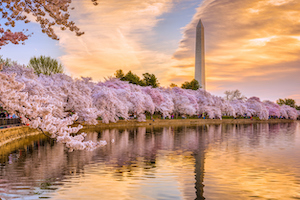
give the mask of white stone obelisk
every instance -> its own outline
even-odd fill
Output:
[[[205,90],[206,89],[205,80],[205,57],[204,38],[204,28],[200,18],[198,25],[197,25],[196,29],[196,39],[195,58],[195,78],[199,83],[200,87]]]

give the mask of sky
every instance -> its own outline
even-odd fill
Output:
[[[58,59],[65,67],[65,72],[73,77],[92,77],[94,81],[102,81],[109,76],[113,76],[116,70],[121,69],[126,73],[130,70],[140,76],[146,72],[155,74],[162,86],[168,86],[172,83],[179,85],[194,78],[195,46],[196,23],[201,19],[205,30],[206,90],[215,95],[224,96],[224,91],[238,89],[247,97],[256,96],[263,100],[275,101],[280,98],[294,98],[299,106],[300,102],[300,21],[299,14],[300,4],[299,0],[142,0],[99,0],[99,5],[95,6],[88,0],[73,0],[74,9],[71,13],[72,19],[85,34],[79,37],[69,31],[56,31],[61,40],[55,41],[42,34],[38,24],[33,22],[28,24],[18,23],[17,27],[21,29],[25,28],[34,33],[23,45],[6,45],[0,49],[0,54],[5,58],[10,58],[22,64],[28,64],[30,57],[44,55]]]

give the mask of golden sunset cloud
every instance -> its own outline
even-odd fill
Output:
[[[134,0],[123,1],[113,0],[101,2],[100,6],[94,6],[88,1],[75,1],[74,6],[76,8],[73,14],[76,18],[75,20],[81,29],[85,31],[85,35],[81,37],[72,37],[72,33],[68,32],[59,32],[60,39],[60,44],[64,49],[66,53],[61,59],[70,74],[76,77],[85,76],[91,77],[95,80],[103,80],[103,77],[112,76],[116,70],[121,69],[125,72],[131,70],[135,73],[141,74],[147,72],[155,73],[156,70],[159,70],[158,64],[166,62],[166,57],[163,53],[152,51],[143,46],[145,41],[150,41],[152,34],[151,30],[159,21],[158,16],[169,11],[172,6],[172,0],[161,0],[157,1],[151,0],[142,1]],[[147,65],[148,69],[145,69],[145,62]]]
[[[154,31],[164,14],[174,12],[173,8],[181,0],[147,0],[143,1],[133,0],[120,1],[111,0],[102,2],[98,6],[94,6],[88,1],[74,1],[75,10],[70,16],[75,16],[74,20],[86,34],[80,37],[75,37],[69,32],[59,32],[59,44],[63,49],[65,53],[60,59],[66,67],[68,73],[75,77],[88,76],[97,81],[113,75],[116,70],[121,69],[125,72],[131,70],[140,76],[145,72],[154,73],[158,78],[162,86],[169,86],[171,82],[179,85],[194,78],[195,48],[195,28],[200,18],[204,24],[205,34],[207,90],[221,96],[225,90],[240,89],[245,96],[259,96],[262,100],[266,99],[273,100],[280,98],[294,97],[298,104],[300,103],[299,91],[300,79],[299,57],[300,51],[300,21],[298,15],[300,7],[300,1],[294,0],[204,0],[199,6],[189,24],[182,28],[182,38],[179,42],[178,49],[161,50],[157,47],[164,45],[154,40],[158,33]]]
[[[191,22],[184,28],[183,37],[177,50],[174,54],[174,59],[178,60],[178,65],[173,67],[186,71],[189,70],[192,77],[194,70],[193,61],[194,57],[195,35],[195,27],[201,17],[205,29],[207,86],[208,90],[218,92],[233,89],[239,89],[246,90],[247,95],[255,95],[264,98],[278,99],[278,97],[285,98],[291,96],[295,97],[300,102],[299,94],[300,76],[299,60],[300,48],[300,26],[299,14],[300,2],[296,0],[233,0],[229,1],[213,0],[206,0],[198,9]]]

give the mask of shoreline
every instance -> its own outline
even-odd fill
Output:
[[[276,119],[262,120],[252,119],[254,120],[248,119],[225,119],[221,120],[217,119],[157,119],[153,120],[147,120],[144,122],[138,122],[137,120],[123,121],[119,121],[115,123],[106,124],[99,121],[97,125],[88,125],[82,124],[83,128],[79,131],[82,132],[88,129],[93,129],[95,130],[100,129],[123,128],[148,127],[177,126],[195,126],[202,125],[225,124],[246,124],[269,123],[288,123],[297,122],[297,120],[285,119]],[[19,126],[15,127],[0,129],[0,147],[3,147],[13,142],[23,140],[29,137],[40,135],[44,135],[40,131],[30,128],[26,126]],[[75,126],[79,125],[79,122],[72,125]]]
[[[12,127],[8,128],[0,129],[0,147],[17,140],[26,138],[26,137],[38,135],[43,133],[35,129],[30,128],[26,126],[15,126],[17,127]]]
[[[100,122],[99,120],[97,125],[89,125],[82,123],[80,124],[83,125],[83,129],[107,128],[112,128],[133,127],[143,127],[164,126],[186,126],[201,125],[222,124],[243,124],[264,123],[288,123],[295,122],[298,120],[286,119],[276,119],[262,120],[252,119],[254,120],[248,119],[221,119],[223,120],[217,119],[157,119],[153,120],[147,120],[143,122],[138,122],[137,120],[123,121],[119,121],[115,123],[111,123],[107,124]]]

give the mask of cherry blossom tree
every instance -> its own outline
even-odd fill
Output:
[[[277,104],[273,102],[266,100],[268,101],[265,101],[263,102],[267,109],[268,109],[270,117],[271,116],[280,118],[278,117],[280,117],[280,113],[281,107]]]
[[[136,114],[138,118],[138,121],[144,121],[146,118],[145,113],[146,111],[152,114],[154,113],[155,109],[154,103],[153,102],[151,96],[147,94],[144,92],[143,91],[141,86],[133,84],[130,84],[131,90],[129,98],[130,101],[132,106],[129,110],[129,112]]]
[[[218,104],[221,111],[221,115],[222,113],[221,119],[222,117],[223,116],[231,116],[236,117],[236,112],[234,108],[231,103],[232,102],[227,101],[222,98],[217,98],[216,102],[217,106]]]
[[[167,117],[167,115],[170,119],[170,115],[174,113],[175,107],[174,109],[173,93],[171,89],[169,88],[161,88],[163,87],[154,90],[158,91],[161,95],[162,96],[162,100],[159,105],[155,103],[159,100],[155,100],[154,98],[153,102],[154,102],[156,106],[155,105],[155,110],[163,114],[163,117]]]
[[[230,100],[230,105],[232,106],[234,110],[234,114],[231,116],[236,116],[234,115],[241,116],[245,116],[245,113],[247,116],[247,112],[249,115],[248,111],[247,106],[243,100],[232,100],[231,102]]]
[[[22,32],[13,32],[9,29],[5,29],[1,27],[1,23],[0,26],[0,48],[1,50],[1,46],[7,45],[10,41],[13,44],[19,44],[19,43],[24,41],[28,39],[29,35],[26,35]]]
[[[257,116],[261,119],[267,120],[270,116],[274,116],[289,119],[297,119],[300,113],[296,109],[286,105],[281,106],[269,101],[261,102],[258,97],[251,97],[247,101],[241,100],[237,100],[227,101],[221,97],[215,96],[202,89],[195,90],[183,89],[178,87],[168,88],[158,87],[160,88],[143,87],[113,78],[108,79],[103,82],[95,83],[89,78],[74,79],[67,75],[63,74],[41,75],[39,76],[34,73],[33,69],[17,65],[1,67],[0,74],[0,103],[2,107],[12,114],[15,114],[21,118],[23,123],[33,128],[39,129],[45,134],[55,139],[59,142],[65,143],[70,150],[77,149],[86,149],[91,150],[106,143],[102,141],[96,143],[84,140],[85,133],[78,134],[78,131],[83,127],[80,125],[75,127],[74,122],[89,124],[97,124],[97,117],[101,117],[103,123],[117,122],[121,118],[125,120],[129,120],[129,115],[136,114],[138,121],[144,121],[146,112],[152,114],[156,111],[162,113],[164,117],[169,116],[174,113],[190,115],[191,116],[205,113],[210,119],[222,119],[223,115],[232,116]],[[71,136],[71,134],[77,134],[76,136]]]
[[[217,97],[212,95],[208,92],[202,89],[198,89],[196,92],[196,96],[199,107],[199,114],[207,114],[209,118],[213,119],[214,117],[215,119],[217,118],[221,119],[222,117],[222,110],[221,108],[223,107],[221,97]],[[223,109],[225,109],[224,107]]]
[[[102,118],[102,123],[116,122],[120,119],[118,118],[121,117],[126,120],[128,117],[129,109],[128,102],[126,103],[124,102],[127,101],[127,95],[128,93],[120,91],[118,91],[118,89],[101,86],[98,85],[94,87],[92,95],[93,101],[93,103],[99,111],[98,116]]]
[[[38,76],[34,73],[33,69],[24,67],[23,66],[16,65],[12,67],[4,67],[3,72],[10,74],[16,74],[16,79],[20,82],[25,84],[24,92],[28,92],[29,95],[51,96],[52,102],[55,106],[55,112],[57,117],[63,117],[70,112],[74,112],[78,113],[78,120],[82,122],[84,121],[89,124],[95,124],[97,123],[96,119],[98,110],[94,107],[92,98],[91,94],[92,90],[90,89],[89,84],[93,84],[89,80],[85,79],[74,79],[64,74],[55,74],[51,76],[42,75]]]
[[[298,115],[299,117],[298,113],[296,109],[291,107],[287,105],[282,105],[281,108],[280,112],[282,117],[283,117],[287,119],[293,119],[293,120],[297,119]]]
[[[35,19],[41,26],[42,32],[46,34],[51,38],[57,40],[59,39],[54,30],[54,26],[57,26],[64,30],[68,29],[75,32],[77,36],[84,34],[75,24],[74,22],[69,19],[70,15],[69,10],[75,8],[70,8],[71,0],[6,0],[2,0],[0,3],[0,11],[2,14],[2,18],[3,22],[1,22],[0,27],[0,48],[10,42],[14,44],[18,44],[23,41],[27,40],[30,35],[31,34],[25,33],[29,30],[25,30],[17,32],[14,32],[10,29],[15,27],[17,21],[22,21],[25,23],[30,23],[29,15]],[[94,5],[98,5],[97,0],[91,0]],[[4,24],[7,28],[3,28]]]
[[[151,97],[154,104],[156,108],[160,106],[165,99],[164,98],[159,89],[158,89],[148,86],[149,87],[144,87],[143,86],[142,91],[147,94]]]
[[[197,101],[196,98],[191,95],[187,92],[187,90],[177,87],[173,87],[175,88],[172,88],[173,93],[174,111],[179,114],[186,114],[191,115],[191,116],[196,114],[198,107]]]
[[[250,115],[255,115],[259,117],[261,119],[267,120],[269,117],[269,112],[265,105],[262,103],[258,97],[250,97],[246,102],[247,107],[248,109],[247,113],[248,117],[250,113]]]
[[[12,114],[15,114],[20,117],[23,123],[33,128],[41,130],[45,134],[49,134],[50,137],[55,139],[59,142],[64,143],[71,151],[74,149],[81,150],[85,149],[92,150],[100,146],[105,145],[105,141],[96,142],[84,141],[85,133],[83,133],[73,136],[70,134],[77,133],[83,126],[71,127],[71,126],[78,117],[77,113],[71,116],[68,116],[61,110],[62,106],[56,106],[60,104],[57,99],[53,98],[43,91],[43,89],[40,83],[34,81],[33,78],[31,82],[27,79],[33,74],[28,70],[21,67],[17,67],[13,69],[24,69],[19,74],[19,79],[23,78],[25,83],[23,83],[16,81],[16,73],[3,73],[8,70],[0,71],[0,103],[2,107]],[[27,87],[31,85],[31,89]]]

